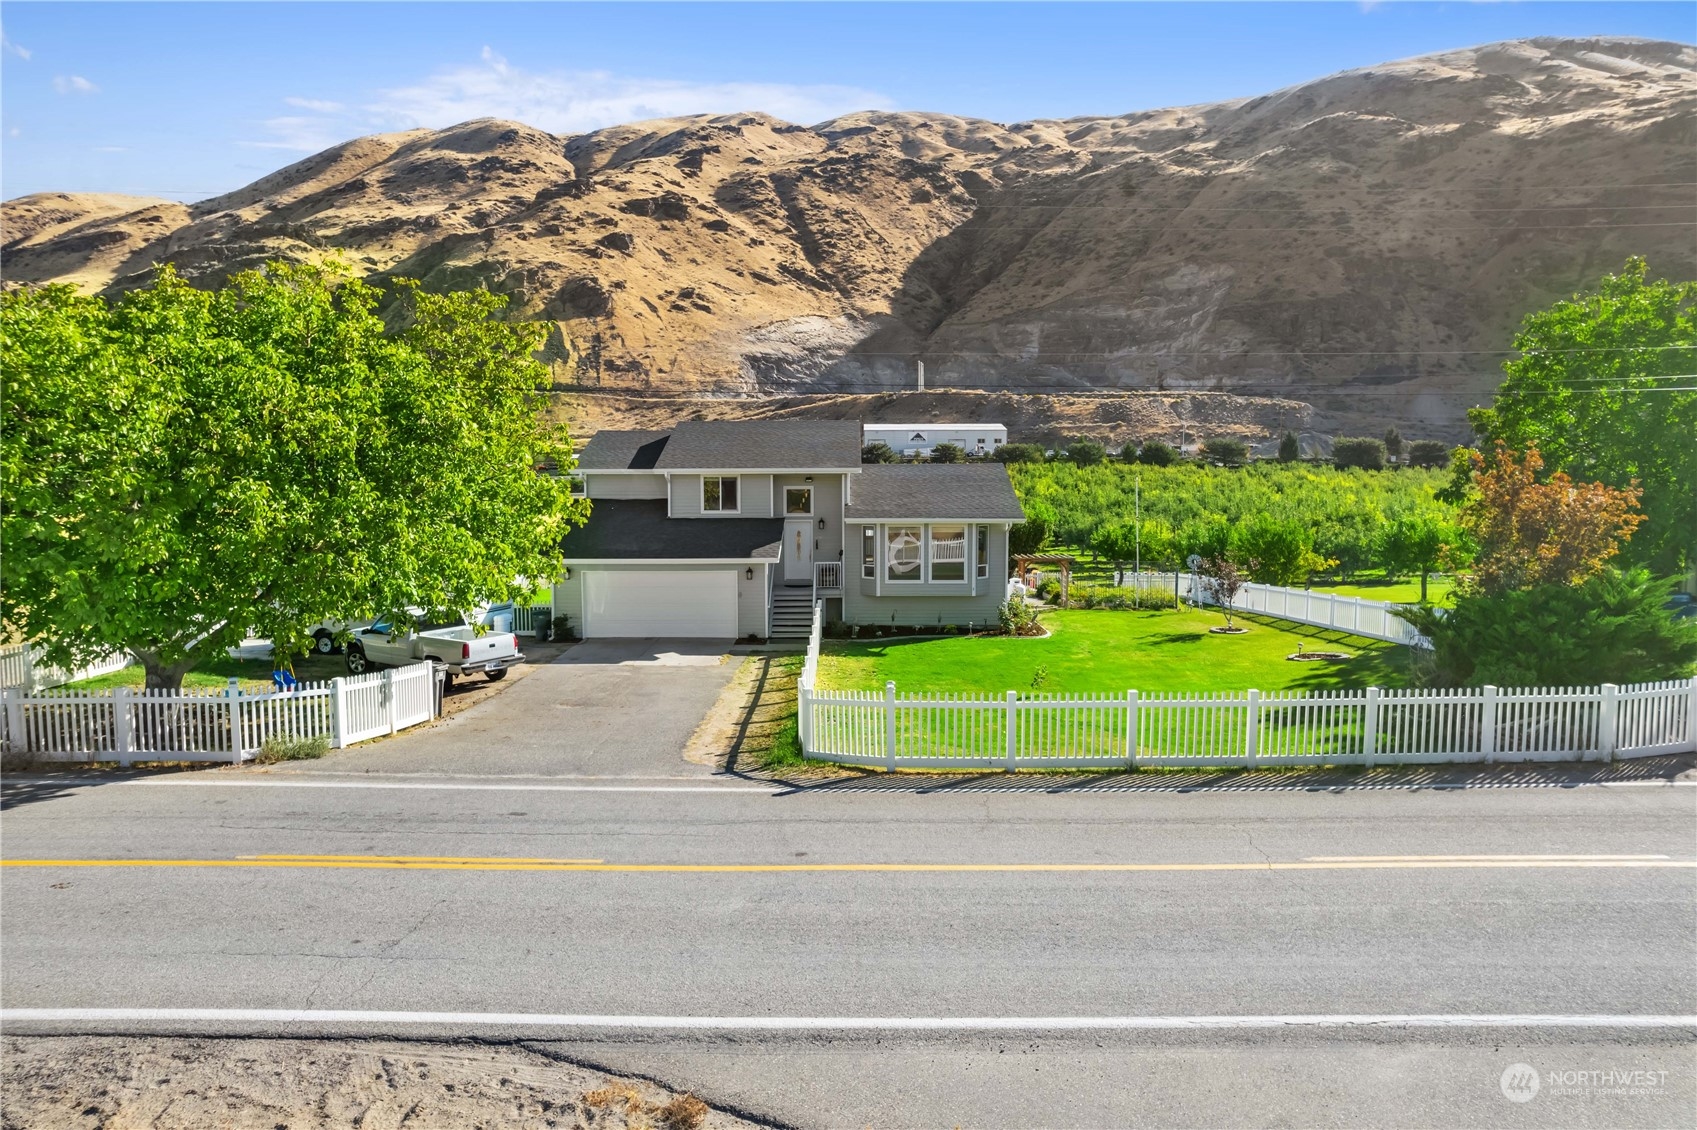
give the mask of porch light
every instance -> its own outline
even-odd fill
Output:
[[[819,528],[822,532],[826,527],[826,520],[824,517],[820,517],[817,523]]]
[[[745,580],[752,581],[754,577],[754,572],[751,566],[745,569]]]
[[[813,476],[809,475],[804,477],[804,483],[811,484],[814,480]]]
[[[569,567],[564,567],[562,571],[562,580],[569,581],[571,577],[571,571]]]

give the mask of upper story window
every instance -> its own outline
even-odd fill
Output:
[[[986,578],[989,574],[988,547],[988,527],[980,524],[976,529],[976,575],[980,578]]]
[[[876,526],[864,526],[862,541],[862,577],[868,579],[875,579],[876,561]]]
[[[886,579],[891,582],[922,582],[923,548],[923,526],[888,526],[886,533]]]
[[[964,581],[966,577],[966,526],[956,526],[935,525],[930,527],[931,563],[930,579],[937,582]]]
[[[806,486],[791,486],[784,488],[784,494],[785,514],[793,516],[798,515],[811,515],[813,511],[813,488]]]
[[[739,479],[735,476],[704,476],[702,480],[702,511],[708,513],[740,513],[739,490]]]

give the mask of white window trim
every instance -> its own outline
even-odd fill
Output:
[[[973,527],[974,532],[972,536],[974,559],[974,579],[987,579],[989,575],[990,535],[990,526],[982,524]],[[981,538],[983,543],[982,556],[979,556],[979,542]]]
[[[711,475],[703,474],[700,478],[700,510],[701,514],[726,515],[739,515],[741,511],[740,507],[743,493],[739,475],[715,474]],[[737,482],[738,505],[735,509],[727,509],[722,507],[715,509],[709,509],[706,504],[705,491],[705,482],[711,478],[721,482],[721,504],[723,498],[722,481],[729,479]]]
[[[928,568],[929,538],[928,527],[918,523],[891,523],[882,527],[882,576],[884,584],[899,585],[923,585],[927,582]],[[920,547],[919,568],[916,575],[911,579],[896,579],[890,575],[890,539],[891,531],[898,528],[917,528],[920,532]]]
[[[954,523],[939,523],[939,525],[961,530],[962,536],[961,544],[962,556],[960,562],[963,574],[958,578],[937,579],[933,568],[937,564],[936,553],[937,542],[933,535],[935,526],[927,525],[925,539],[926,552],[925,565],[926,581],[930,583],[943,584],[965,584],[972,578],[967,569],[969,546],[973,545],[970,525]]]
[[[812,517],[814,513],[814,497],[815,486],[807,484],[801,485],[783,485],[783,514],[784,518]],[[808,491],[808,510],[792,512],[789,508],[788,500],[789,491]]]

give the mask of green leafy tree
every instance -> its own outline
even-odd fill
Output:
[[[1086,438],[1079,438],[1068,444],[1065,454],[1066,460],[1080,467],[1094,466],[1103,463],[1106,458],[1106,448],[1099,442]]]
[[[1420,603],[1427,603],[1429,574],[1445,564],[1454,569],[1470,559],[1470,539],[1459,525],[1429,513],[1403,515],[1384,527],[1380,535],[1379,558],[1389,576],[1417,573],[1421,579]]]
[[[1040,445],[1027,443],[1007,443],[996,449],[993,455],[995,461],[1007,464],[1044,464],[1047,460],[1046,453]]]
[[[966,454],[963,448],[957,444],[945,442],[935,445],[932,449],[929,461],[936,464],[953,464],[965,462]]]
[[[1403,454],[1404,441],[1398,428],[1393,425],[1386,428],[1383,438],[1383,443],[1387,454],[1393,461]]]
[[[1292,463],[1298,461],[1300,457],[1300,447],[1299,440],[1295,432],[1286,430],[1281,438],[1278,450],[1277,458],[1280,463]]]
[[[1366,437],[1346,437],[1335,440],[1333,447],[1333,463],[1339,469],[1356,468],[1367,470],[1382,470],[1386,464],[1386,446],[1383,440]]]
[[[1201,451],[1204,458],[1219,465],[1231,467],[1240,466],[1247,462],[1249,457],[1248,445],[1243,441],[1232,437],[1213,437],[1204,441]]]
[[[1428,440],[1417,440],[1408,445],[1408,460],[1410,466],[1418,468],[1434,468],[1446,466],[1450,458],[1450,447],[1438,441]]]
[[[1548,584],[1528,589],[1495,593],[1476,591],[1460,594],[1447,612],[1426,605],[1400,613],[1433,642],[1431,681],[1444,686],[1588,686],[1607,681],[1621,684],[1687,677],[1697,663],[1697,620],[1675,620],[1665,607],[1673,582],[1653,580],[1647,569],[1624,571],[1609,569],[1576,585]]]
[[[1626,488],[1636,481],[1642,490],[1641,505],[1647,520],[1627,548],[1628,559],[1668,574],[1697,560],[1697,382],[1690,375],[1697,372],[1697,282],[1650,280],[1645,260],[1633,257],[1618,274],[1605,276],[1595,288],[1527,316],[1513,344],[1521,355],[1503,365],[1507,375],[1491,407],[1469,414],[1488,451],[1497,441],[1514,450],[1538,449],[1551,472],[1564,471],[1576,479]]]
[[[862,448],[861,457],[863,464],[891,464],[900,462],[900,456],[887,443],[880,441],[875,441],[866,445]]]
[[[1251,580],[1261,584],[1290,585],[1302,582],[1312,574],[1333,564],[1313,551],[1313,535],[1310,528],[1297,521],[1260,515],[1232,530],[1228,539],[1229,556],[1243,567]]]
[[[1054,521],[1054,512],[1040,504],[1025,504],[1026,521],[1010,526],[1009,533],[1009,555],[1038,553],[1050,538]]]
[[[1180,453],[1173,446],[1157,441],[1149,441],[1142,444],[1138,454],[1138,461],[1144,465],[1162,467],[1172,466],[1180,461]]]
[[[437,613],[524,595],[524,578],[551,578],[559,568],[561,539],[588,509],[569,495],[572,453],[564,430],[542,420],[547,372],[532,356],[543,342],[539,326],[497,320],[505,299],[480,291],[434,295],[401,285],[395,333],[377,315],[381,292],[318,267],[275,265],[237,274],[216,292],[193,289],[164,267],[152,283],[111,303],[61,286],[11,291],[0,298],[0,362],[6,381],[0,475],[4,552],[0,609],[9,628],[44,647],[48,662],[70,667],[117,648],[143,664],[149,688],[179,688],[184,673],[251,634],[273,639],[282,655],[306,650],[309,627],[324,619],[353,619],[415,605]]]

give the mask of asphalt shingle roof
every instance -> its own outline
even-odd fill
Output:
[[[595,434],[578,455],[578,468],[585,470],[648,470],[654,469],[671,433],[661,430],[605,430]]]
[[[852,482],[852,502],[845,510],[847,520],[911,519],[953,519],[979,521],[1024,521],[1024,514],[1004,464],[995,463],[970,463],[962,464],[870,464]]]
[[[728,470],[853,468],[860,466],[861,426],[855,421],[759,420],[751,421],[686,421],[676,426],[655,467],[660,470]]]
[[[633,559],[778,559],[784,519],[722,518],[668,519],[666,500],[635,500],[595,499],[586,525],[569,533],[562,542],[564,560]]]

